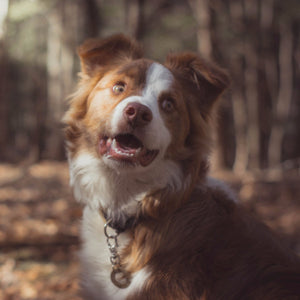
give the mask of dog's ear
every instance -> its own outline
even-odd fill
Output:
[[[117,34],[105,39],[90,39],[84,42],[78,49],[78,53],[80,57],[81,63],[81,68],[83,73],[91,77],[95,72],[101,68],[111,65],[118,64],[120,61],[128,59],[137,59],[142,57],[143,55],[142,47],[134,40],[121,34]]]
[[[166,60],[165,65],[178,77],[182,80],[185,87],[189,87],[194,94],[198,95],[197,100],[202,107],[205,106],[209,108],[228,86],[230,81],[226,71],[204,60],[194,53],[186,52],[188,53],[174,54],[169,54]]]

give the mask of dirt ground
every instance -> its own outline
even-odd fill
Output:
[[[43,162],[29,167],[0,164],[0,299],[7,300],[35,299],[40,300],[64,300],[68,299],[79,300],[79,276],[77,252],[79,247],[78,228],[82,211],[80,206],[73,199],[68,184],[68,172],[66,163],[50,162]],[[292,249],[300,254],[300,175],[298,169],[291,172],[283,174],[279,172],[264,174],[258,176],[248,175],[239,177],[229,172],[217,172],[215,175],[229,183],[248,209],[277,231]]]

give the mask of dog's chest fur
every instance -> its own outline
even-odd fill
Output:
[[[84,211],[82,226],[83,247],[81,251],[81,257],[82,269],[87,271],[82,273],[82,277],[86,299],[110,300],[119,300],[126,299],[127,295],[134,294],[137,290],[141,289],[149,274],[148,273],[147,268],[142,269],[133,274],[130,286],[126,289],[120,289],[112,283],[111,278],[112,266],[110,262],[110,254],[104,233],[104,221],[96,211],[86,207]],[[131,240],[127,233],[123,233],[118,237],[119,251],[121,251]]]
[[[87,299],[110,299],[114,300],[131,299],[186,299],[199,299],[204,291],[201,268],[213,262],[205,262],[205,256],[201,257],[201,253],[204,249],[205,241],[211,237],[214,226],[210,225],[206,232],[201,229],[202,225],[207,226],[211,219],[216,218],[215,214],[209,217],[209,213],[216,205],[211,197],[211,192],[219,194],[228,199],[228,209],[232,210],[233,196],[227,191],[218,182],[209,180],[205,185],[199,186],[193,197],[183,208],[155,221],[143,220],[132,230],[128,230],[118,236],[119,252],[131,275],[131,285],[125,289],[120,289],[113,285],[110,279],[112,267],[109,259],[110,255],[106,238],[104,234],[104,225],[105,221],[97,211],[89,207],[85,208],[83,217],[82,230],[83,247],[81,253],[82,266],[85,271],[82,275],[85,292]],[[204,197],[209,200],[201,204],[200,199]],[[226,208],[220,208],[220,214],[225,213]],[[177,286],[180,281],[181,289]]]

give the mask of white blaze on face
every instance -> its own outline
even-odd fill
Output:
[[[169,90],[174,79],[172,73],[166,68],[160,64],[156,63],[152,63],[147,71],[146,78],[146,83],[141,96],[135,95],[126,98],[118,104],[113,113],[111,123],[112,133],[116,134],[120,133],[119,125],[120,121],[123,117],[123,111],[128,103],[137,102],[146,106],[151,110],[153,117],[152,121],[145,127],[145,135],[143,138],[144,145],[149,149],[158,149],[162,155],[167,148],[171,141],[171,136],[166,126],[160,113],[158,100],[161,93]]]
[[[70,164],[71,184],[74,188],[74,193],[77,200],[85,203],[96,209],[100,207],[112,212],[119,218],[134,214],[137,207],[137,203],[150,191],[156,190],[168,186],[171,190],[176,191],[181,189],[183,181],[182,172],[180,166],[174,161],[168,159],[164,159],[164,154],[171,141],[171,135],[165,124],[159,108],[159,97],[164,92],[168,92],[173,82],[174,78],[170,71],[163,66],[157,63],[153,63],[147,70],[145,86],[141,95],[134,95],[124,99],[113,110],[111,119],[106,121],[109,123],[110,138],[122,133],[122,121],[124,117],[123,111],[129,102],[138,102],[146,106],[151,110],[153,117],[151,121],[137,133],[138,137],[147,149],[159,150],[158,155],[148,167],[138,166],[134,168],[122,168],[118,161],[109,158],[104,154],[101,159],[88,151],[82,151],[75,157],[70,160]],[[101,101],[101,93],[92,100]]]

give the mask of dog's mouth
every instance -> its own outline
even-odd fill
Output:
[[[147,149],[144,145],[138,138],[131,134],[119,134],[114,137],[110,137],[106,136],[101,137],[99,143],[99,153],[106,156],[107,158],[116,160],[137,165],[139,164],[144,167],[148,166],[155,158],[160,150],[153,150]]]

